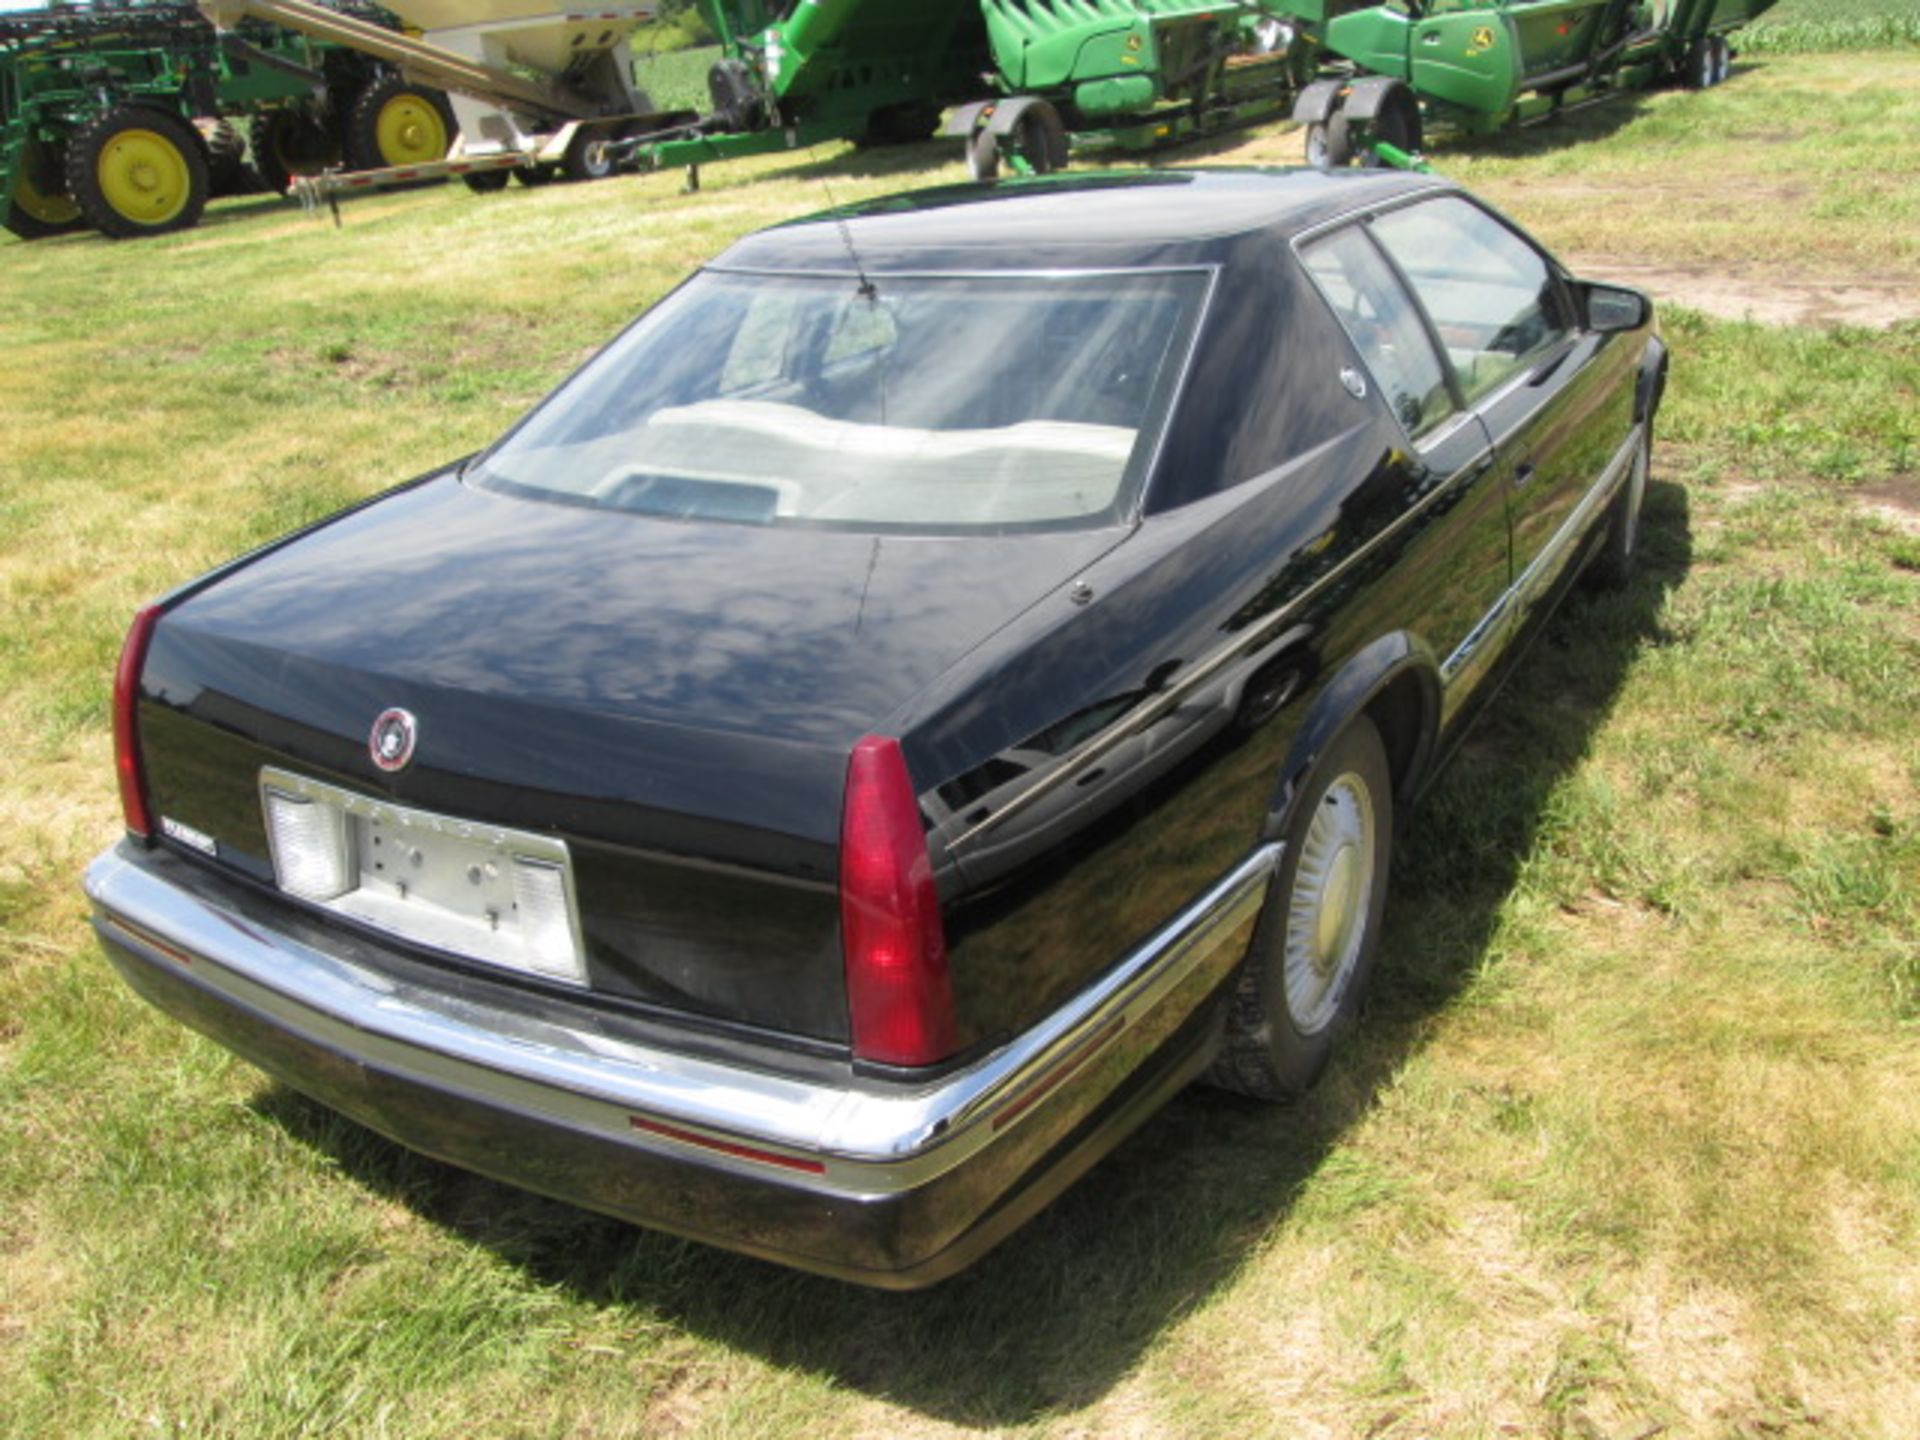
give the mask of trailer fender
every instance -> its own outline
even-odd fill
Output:
[[[1396,129],[1412,138],[1412,149],[1419,148],[1421,125],[1419,100],[1405,81],[1389,76],[1368,76],[1353,82],[1344,104],[1344,111],[1351,122],[1365,124],[1378,133]]]
[[[1002,139],[1012,134],[1025,113],[1036,108],[1053,109],[1049,101],[1040,96],[1023,95],[1002,99],[975,102],[958,107],[952,112],[940,133],[947,136],[972,137],[985,133]]]
[[[1296,123],[1306,125],[1327,123],[1340,105],[1342,94],[1348,83],[1345,79],[1318,79],[1305,87],[1296,100],[1291,118]]]
[[[1068,132],[1056,108],[1043,97],[1028,95],[961,108],[971,113],[971,122],[966,130],[969,171],[975,181],[986,182],[998,177],[1003,149],[1023,154],[1031,173],[1044,174],[1065,168],[1069,158]],[[953,133],[954,121],[942,133]]]

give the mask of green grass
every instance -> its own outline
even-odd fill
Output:
[[[112,974],[87,933],[77,871],[117,830],[106,708],[112,657],[134,604],[239,549],[485,441],[632,313],[743,231],[824,204],[960,175],[957,156],[936,146],[885,155],[836,151],[710,168],[696,197],[669,176],[478,197],[447,187],[350,203],[340,230],[261,199],[222,203],[195,233],[121,247],[86,236],[7,248],[9,344],[0,353],[0,835],[0,1435],[801,1436],[1016,1434],[1911,1438],[1920,1396],[1920,480],[1915,463],[1920,327],[1783,329],[1666,309],[1675,357],[1639,581],[1623,594],[1577,596],[1543,638],[1402,840],[1378,989],[1367,1021],[1309,1102],[1279,1112],[1192,1092],[979,1268],[923,1296],[874,1296],[597,1219],[418,1159],[306,1103],[146,1008]],[[1822,203],[1866,184],[1850,155],[1920,90],[1915,59],[1771,57],[1712,94],[1658,96],[1596,129],[1457,151],[1449,162],[1569,250],[1719,268],[1752,156],[1725,128],[1763,108],[1786,137],[1763,151],[1773,180]],[[1778,272],[1911,273],[1892,193],[1783,238]],[[1584,232],[1569,188],[1581,158],[1605,192]],[[1264,159],[1293,137],[1264,130],[1210,157]],[[1661,151],[1670,188],[1646,199],[1642,150]]]
[[[1757,54],[1778,54],[1920,45],[1920,0],[1782,0],[1735,40],[1740,49]]]

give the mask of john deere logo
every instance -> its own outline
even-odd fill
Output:
[[[1474,31],[1468,51],[1469,55],[1476,55],[1492,49],[1495,43],[1494,30],[1489,26],[1480,26]]]

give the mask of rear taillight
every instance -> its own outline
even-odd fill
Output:
[[[943,1059],[954,1051],[954,1029],[950,980],[938,898],[915,793],[897,740],[871,735],[854,746],[849,767],[843,815],[840,869],[843,943],[853,1051],[857,1058],[890,1065],[921,1066]]]
[[[150,838],[153,828],[148,808],[144,777],[139,752],[136,712],[140,689],[140,681],[152,632],[160,613],[158,605],[147,605],[136,613],[124,643],[115,676],[113,703],[113,722],[117,773],[126,829],[138,838]]]

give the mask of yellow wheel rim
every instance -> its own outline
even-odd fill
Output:
[[[80,209],[70,196],[63,192],[47,193],[35,185],[29,172],[32,167],[29,154],[23,153],[17,166],[10,202],[29,216],[46,225],[64,225],[73,223],[81,217]]]
[[[403,93],[390,98],[381,108],[376,121],[375,138],[382,158],[389,165],[420,164],[442,159],[448,150],[449,138],[444,120],[436,107],[418,95]]]
[[[156,131],[129,128],[113,135],[102,149],[97,165],[97,176],[103,198],[122,217],[138,224],[160,226],[182,214],[190,199],[191,178],[186,159],[173,141]]]

